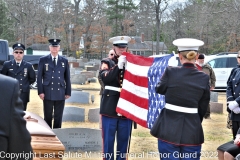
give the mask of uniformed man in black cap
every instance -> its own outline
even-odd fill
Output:
[[[60,39],[50,39],[48,40],[49,42],[50,54],[46,56],[41,57],[39,62],[38,69],[37,83],[38,85],[38,93],[39,97],[43,100],[44,112],[44,119],[51,128],[61,128],[63,111],[64,110],[65,100],[71,96],[71,91],[70,72],[69,67],[68,60],[62,56],[58,55],[58,53],[60,49]],[[52,116],[54,110],[54,122],[52,127]]]
[[[23,103],[24,108],[23,108],[26,112],[27,107],[27,103],[29,102],[30,89],[30,85],[35,82],[36,78],[36,75],[33,67],[31,63],[27,62],[23,59],[24,55],[25,46],[24,45],[20,43],[17,43],[12,46],[13,50],[13,55],[14,59],[9,61],[4,62],[3,67],[1,73],[8,76],[12,77],[18,80],[19,82],[20,93],[20,97]]]

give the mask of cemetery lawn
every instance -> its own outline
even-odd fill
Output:
[[[218,98],[218,102],[223,104],[223,114],[211,113],[211,119],[204,119],[202,124],[204,130],[205,142],[202,146],[202,153],[201,160],[217,160],[217,153],[216,148],[220,145],[232,139],[231,131],[226,128],[227,115],[226,108],[226,99],[225,92],[220,92]],[[139,125],[138,124],[137,129],[133,129],[129,156],[128,160],[137,160],[141,159],[148,160],[159,160],[157,153],[156,155],[157,149],[157,139],[151,136],[148,129],[144,128]],[[81,85],[77,85],[73,84],[72,87],[74,89],[81,89],[86,92],[89,92],[90,94],[95,96],[95,101],[92,103],[86,104],[74,104],[66,103],[65,106],[78,106],[85,109],[85,122],[63,122],[62,127],[63,128],[81,127],[86,128],[92,128],[99,129],[99,123],[88,122],[88,110],[91,108],[98,108],[100,103],[100,99],[99,92],[100,87],[98,83],[91,83],[89,84]],[[37,94],[37,90],[33,89],[32,88],[30,96],[30,101],[28,105],[27,111],[37,114],[43,117],[43,105],[40,99]],[[64,157],[63,160],[74,160],[78,159],[85,160],[102,160],[100,151],[96,156],[90,157],[84,152],[80,152],[78,153],[72,153],[68,155],[73,155],[76,157]],[[81,155],[83,157],[77,157]]]

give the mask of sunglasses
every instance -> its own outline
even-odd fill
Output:
[[[240,56],[236,57],[239,58],[240,58]]]
[[[14,53],[19,54],[23,54],[23,52],[16,52],[18,51],[14,52]]]

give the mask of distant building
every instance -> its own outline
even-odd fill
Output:
[[[130,37],[133,39],[129,42],[128,47],[128,52],[130,52],[136,55],[139,55],[147,57],[156,54],[156,42],[154,41],[144,41],[144,35],[142,32],[141,36],[134,36]],[[101,37],[98,35],[94,35],[93,34],[90,49],[91,47],[91,53],[85,54],[84,55],[85,58],[94,59],[99,59],[105,57],[107,57],[108,53],[109,50],[112,49],[112,44],[110,43],[108,43],[108,41],[103,43],[101,40]],[[165,54],[169,51],[164,43],[165,42],[159,42],[159,54]],[[83,35],[80,40],[79,47],[80,49],[84,49],[84,41],[83,37],[86,35]],[[103,44],[104,46],[106,42],[107,43],[106,50],[106,54],[104,49],[103,53],[99,54],[99,50]]]
[[[25,52],[25,54],[32,55],[46,55],[50,54],[49,45],[50,44],[33,44],[27,48]],[[62,55],[62,50],[60,50],[59,53],[59,55]]]
[[[144,41],[144,35],[142,32],[141,37],[137,36],[131,37],[132,39],[129,44],[128,46],[128,50],[132,52],[133,54],[137,55],[146,56],[155,55],[156,53],[156,42],[154,41]],[[159,54],[163,54],[167,53],[168,50],[164,42],[159,42]]]

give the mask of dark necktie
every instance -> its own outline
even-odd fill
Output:
[[[54,68],[56,65],[56,58],[53,58]]]
[[[17,62],[16,64],[18,69],[20,65],[20,63]]]

